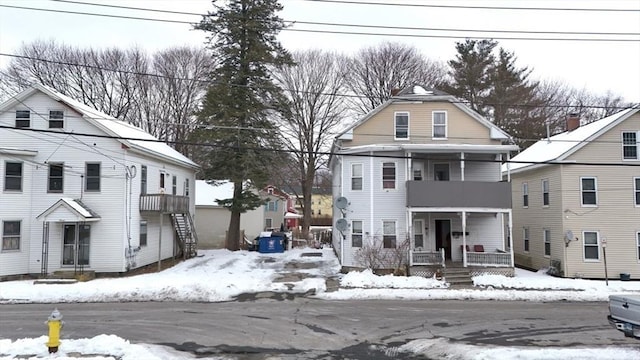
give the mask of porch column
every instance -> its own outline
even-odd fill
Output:
[[[507,181],[509,182],[511,181],[510,172],[510,153],[507,153],[507,163],[506,161],[507,169]],[[511,218],[510,216],[509,218]]]
[[[461,169],[461,181],[465,181],[465,160],[464,162],[465,157],[465,153],[463,152],[462,151],[460,155],[461,157],[460,167]]]
[[[406,152],[405,154],[407,157],[406,162],[405,177],[405,181],[413,180],[412,171],[413,173],[412,166],[412,162],[413,164],[412,157],[412,153],[410,152]]]
[[[513,242],[513,238],[512,225],[513,227],[512,220],[512,209],[508,209],[508,222],[509,242],[510,252],[511,262],[511,266],[513,267],[515,266],[514,259]]]
[[[161,210],[160,214],[159,223],[159,242],[158,247],[159,245],[158,256],[158,272],[162,271],[161,270],[161,245],[162,241],[163,221],[163,214]]]
[[[462,211],[462,232],[463,242],[462,246],[463,258],[463,266],[467,268],[467,262],[466,241],[466,211]]]

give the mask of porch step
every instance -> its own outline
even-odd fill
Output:
[[[470,272],[469,268],[459,267],[448,267],[444,269],[444,273],[445,281],[452,285],[472,285],[473,283]]]
[[[83,270],[82,272],[78,272],[71,270],[64,271],[55,271],[50,275],[46,278],[51,280],[60,279],[72,279],[84,281],[95,279],[95,271],[91,270]]]

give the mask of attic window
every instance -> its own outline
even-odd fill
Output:
[[[60,110],[52,110],[50,111],[49,112],[49,128],[63,128],[64,126],[64,112]]]
[[[395,120],[394,124],[395,130],[395,140],[402,139],[409,139],[409,112],[395,112]]]
[[[640,159],[639,154],[640,142],[638,132],[633,131],[633,132],[622,132],[623,152],[623,159],[628,160],[636,160]]]
[[[30,127],[30,111],[28,110],[16,110],[16,118],[15,127],[18,128],[26,128]]]

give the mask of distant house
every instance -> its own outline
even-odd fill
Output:
[[[196,180],[196,188],[195,221],[198,237],[199,248],[205,249],[224,248],[226,236],[229,227],[231,212],[227,209],[218,204],[218,200],[233,198],[234,184],[228,181],[224,181],[214,184],[209,184],[203,180]],[[240,228],[248,239],[253,239],[258,236],[264,227],[265,211],[264,207],[260,207],[242,214],[240,220]]]
[[[296,229],[299,225],[299,220],[301,216],[296,209],[296,197],[273,185],[268,185],[260,190],[260,195],[267,200],[266,204],[264,206],[264,230],[280,230],[281,228],[290,229]]]
[[[314,186],[311,191],[311,202],[310,210],[311,226],[331,226],[333,209],[333,201],[330,187],[326,188],[322,187]],[[291,186],[284,189],[294,201],[294,209],[301,217],[304,215],[304,211],[302,207],[303,203],[302,188],[299,186]]]
[[[365,267],[367,248],[381,248],[380,253],[392,257],[410,252],[409,261],[415,274],[431,275],[445,265],[468,268],[474,272],[491,272],[513,275],[513,257],[508,239],[511,229],[511,197],[510,184],[502,181],[500,163],[508,159],[510,152],[517,150],[517,146],[503,144],[510,138],[506,133],[452,96],[437,90],[414,86],[403,90],[369,113],[335,138],[330,161],[333,177],[334,222],[333,243],[343,267]],[[397,266],[398,261],[390,262],[386,266]]]
[[[513,158],[514,163],[504,167],[506,177],[510,170],[513,198],[514,227],[513,242],[516,264],[527,268],[538,269],[553,267],[561,277],[604,278],[606,270],[609,277],[617,277],[621,273],[628,273],[633,279],[640,279],[640,109],[636,107],[622,111],[597,121],[580,126],[580,119],[574,116],[567,119],[567,131],[537,142]]]
[[[198,167],[194,162],[142,130],[98,111],[42,85],[35,84],[0,105],[0,234],[2,238],[0,253],[0,278],[25,274],[48,275],[57,271],[67,272],[122,273],[174,256],[194,256],[196,251],[196,240],[193,231],[194,193],[195,173]]]

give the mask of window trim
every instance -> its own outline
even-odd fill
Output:
[[[350,182],[350,187],[351,191],[363,191],[364,185],[364,178],[363,176],[364,172],[364,168],[363,163],[351,163],[350,170],[351,171],[350,176],[351,181]],[[356,167],[357,166],[361,167],[360,168],[360,177],[354,176],[354,167]],[[354,179],[360,179],[360,188],[358,189],[354,188]]]
[[[633,178],[634,194],[633,192],[634,198],[634,203],[636,207],[640,207],[640,177],[635,177]]]
[[[544,248],[543,250],[545,259],[546,258],[550,258],[551,254],[551,230],[547,228],[543,228],[543,239]],[[547,253],[547,249],[548,247],[548,251]]]
[[[265,218],[265,229],[268,229],[273,228],[273,218]],[[268,226],[269,225],[271,226]]]
[[[640,230],[636,232],[637,256],[637,260],[639,264],[640,262]]]
[[[448,114],[446,110],[435,110],[433,111],[432,112],[432,140],[447,140],[448,138]],[[435,121],[435,115],[437,114],[444,114],[444,124],[436,124]],[[444,127],[444,137],[436,137],[435,130],[436,127]]]
[[[622,131],[621,134],[621,153],[622,161],[639,161],[640,159],[640,131],[636,131],[630,130],[628,131]],[[624,151],[625,147],[629,146],[630,147],[634,145],[630,144],[625,145],[624,140],[624,135],[627,133],[635,134],[636,142],[635,146],[636,148],[636,157],[634,158],[625,158]]]
[[[381,174],[382,186],[382,190],[396,190],[398,186],[397,187],[398,178],[397,164],[395,161],[391,161],[385,162],[384,160],[381,164],[382,169]],[[391,179],[385,179],[385,174],[384,172],[386,163],[387,164],[393,164],[393,187],[385,187],[385,182],[390,183]]]
[[[5,161],[4,164],[4,177],[3,191],[6,192],[21,193],[23,190],[24,168],[24,162],[18,161]],[[7,178],[8,180],[9,176],[7,173],[8,168],[7,164],[20,164],[20,174],[19,178],[20,180],[20,184],[19,189],[7,189]],[[17,178],[17,176],[11,175],[11,178]]]
[[[407,111],[397,111],[395,112],[394,113],[394,140],[409,140],[410,138],[410,113]],[[398,116],[401,115],[406,115],[407,122],[406,127],[406,137],[398,137]]]
[[[149,245],[148,244],[148,220],[144,219],[140,219],[139,236],[139,245],[140,247]],[[145,232],[144,233],[142,232],[143,226],[144,225]],[[144,235],[144,244],[143,241],[143,233]]]
[[[0,252],[17,252],[21,251],[22,239],[22,233],[23,229],[22,224],[22,220],[10,220],[2,220],[1,224],[2,226],[0,230],[2,231],[0,239]],[[10,223],[18,223],[19,231],[18,235],[11,234],[13,235],[5,235],[5,223]],[[11,248],[5,249],[4,245],[5,243],[5,237],[9,237],[16,238],[17,236],[17,248]]]
[[[423,162],[413,161],[412,164],[412,172],[411,176],[413,181],[422,181],[425,179],[424,174],[424,164]],[[415,176],[417,172],[419,176]]]
[[[580,197],[581,207],[598,207],[598,188],[597,177],[591,176],[582,176],[584,177],[580,177]],[[585,204],[584,201],[584,193],[587,192],[593,192],[595,195],[595,204]],[[594,182],[594,190],[584,190],[583,185],[583,180],[587,180],[591,178]]]
[[[146,165],[141,165],[141,173],[140,180],[141,178],[140,185],[140,194],[142,195],[146,195],[148,190],[148,170]]]
[[[550,205],[550,188],[549,179],[547,178],[541,180],[542,206],[547,209]],[[546,191],[545,188],[545,183],[546,185]]]
[[[523,252],[528,253],[530,252],[530,228],[528,227],[523,227]]]
[[[64,193],[64,163],[60,162],[52,162],[47,164],[48,165],[47,188],[47,193]],[[51,173],[52,167],[59,167],[61,172],[60,176],[54,178],[60,178],[60,189],[53,189],[52,191],[51,185],[52,177]]]
[[[30,110],[18,109],[15,113],[15,128],[30,128],[31,126],[31,121],[30,123],[31,117],[31,112]],[[29,114],[28,118],[20,117],[18,117],[18,112],[25,113]],[[24,124],[19,126],[19,121],[26,122],[26,127]]]
[[[51,129],[64,129],[65,127],[65,114],[64,110],[49,110],[48,123],[48,128]],[[62,113],[62,118],[60,119],[52,119],[52,113],[55,113],[53,112],[58,112]],[[51,122],[60,123],[61,126],[57,127],[59,126],[53,127]]]
[[[85,176],[84,186],[85,192],[100,192],[101,190],[101,163],[99,162],[86,162],[85,165],[85,172],[84,176]],[[88,170],[89,165],[98,165],[98,175],[96,176],[89,176],[89,168]],[[92,178],[96,178],[97,176],[98,182],[98,188],[96,189],[89,189],[88,185],[89,183],[89,179]]]
[[[601,245],[601,240],[600,236],[599,231],[588,230],[584,230],[583,232],[582,230],[582,248],[583,262],[593,262],[591,263],[600,262],[601,260],[601,253],[600,249]],[[596,235],[596,243],[595,245],[589,244],[588,246],[592,247],[594,246],[597,248],[598,252],[598,258],[596,259],[587,259],[585,256],[586,242],[585,244],[586,234],[588,233],[595,233]]]
[[[354,248],[362,248],[363,246],[364,234],[364,221],[362,220],[351,220],[351,247]],[[358,246],[354,245],[354,239],[353,241],[354,236],[360,236],[360,246]],[[356,228],[354,224],[357,222],[360,223],[360,232],[355,232]]]
[[[523,208],[529,208],[529,193],[528,182],[523,182],[522,185],[522,194]]]
[[[397,247],[398,235],[398,231],[397,220],[388,220],[390,219],[384,220],[383,218],[382,223],[382,235],[383,249],[396,249]],[[394,233],[393,235],[385,233],[385,223],[393,223],[394,227]],[[386,245],[385,236],[393,236],[393,247],[387,247]]]

